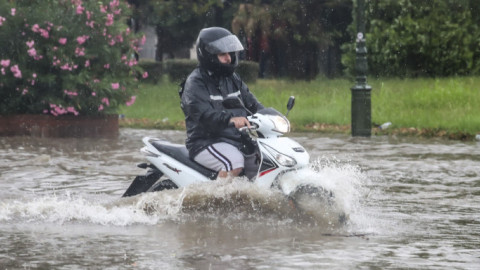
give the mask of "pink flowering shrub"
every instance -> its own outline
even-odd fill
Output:
[[[56,116],[64,114],[81,115],[90,115],[114,113],[119,106],[133,104],[137,87],[140,79],[146,78],[146,74],[138,64],[135,56],[142,39],[134,35],[127,24],[131,10],[125,0],[44,0],[40,1],[22,0],[0,1],[0,114],[51,114]]]

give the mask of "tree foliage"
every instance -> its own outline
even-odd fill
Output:
[[[130,2],[136,6],[133,16],[140,25],[149,25],[155,27],[158,37],[158,54],[160,58],[163,53],[172,54],[176,50],[183,47],[190,47],[196,39],[200,30],[207,25],[212,25],[218,15],[218,11],[223,7],[223,1],[217,0],[201,0],[197,1],[179,0],[177,1],[163,0],[152,1],[148,0],[130,0]],[[221,18],[217,21],[223,21]]]
[[[389,0],[387,1],[369,1],[366,11],[367,26],[366,26],[369,69],[370,73],[379,76],[441,76],[479,74],[480,70],[480,21],[478,0]],[[353,67],[354,54],[352,46],[345,46],[348,50],[342,59],[347,67]]]
[[[319,73],[319,65],[321,51],[327,51],[332,47],[336,46],[346,40],[346,29],[351,19],[351,2],[347,0],[336,1],[332,0],[271,0],[269,1],[256,1],[238,10],[234,19],[234,29],[237,34],[243,34],[252,39],[252,43],[261,42],[262,36],[267,36],[269,43],[269,49],[271,54],[276,75],[287,75],[294,78],[304,78],[311,79]]]
[[[313,78],[319,73],[318,63],[321,52],[338,45],[345,39],[346,29],[351,19],[351,0],[257,0],[249,1],[229,0],[225,1],[215,0],[206,0],[192,1],[182,0],[176,1],[160,0],[156,1],[140,0],[129,0],[137,7],[134,16],[141,24],[155,26],[158,36],[158,55],[165,53],[171,53],[179,48],[192,46],[201,28],[212,26],[220,26],[231,30],[241,38],[246,48],[247,60],[260,61],[261,43],[264,38],[268,40],[271,59],[271,69],[276,76],[289,76],[299,78]]]

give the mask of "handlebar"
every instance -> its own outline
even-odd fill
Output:
[[[243,133],[247,133],[249,136],[254,138],[258,138],[258,135],[256,126],[252,125],[250,128],[245,126],[246,127],[239,128],[238,130]]]
[[[250,128],[246,126],[245,126],[241,128],[239,128],[240,133],[241,132],[244,132],[248,130],[249,131],[256,131],[256,127],[252,126]]]

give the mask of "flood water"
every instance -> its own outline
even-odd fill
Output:
[[[0,269],[480,269],[480,143],[384,137],[354,138],[344,135],[294,134],[295,139],[310,152],[312,165],[311,173],[302,176],[331,187],[349,218],[345,226],[333,226],[333,221],[320,214],[308,219],[294,215],[284,197],[276,190],[262,190],[240,178],[128,198],[120,198],[135,175],[144,173],[134,164],[144,161],[139,151],[142,136],[160,137],[181,144],[185,139],[184,131],[169,131],[122,129],[118,139],[47,139],[24,137],[0,137]]]

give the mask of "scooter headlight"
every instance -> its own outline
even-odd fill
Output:
[[[272,154],[272,155],[279,164],[286,167],[292,167],[296,165],[297,163],[295,159],[286,155],[283,154],[272,148],[267,145],[263,144],[269,153]]]
[[[270,116],[270,120],[273,122],[274,126],[274,130],[279,132],[282,133],[288,133],[290,130],[290,124],[288,120],[284,117],[277,115],[273,116]]]

